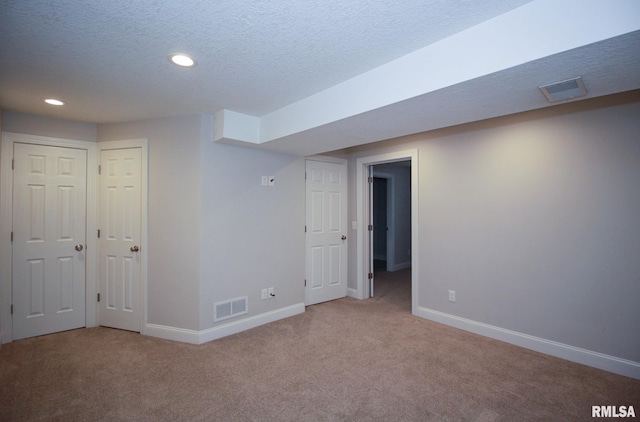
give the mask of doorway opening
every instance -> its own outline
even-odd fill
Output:
[[[418,155],[417,150],[409,150],[357,159],[357,217],[359,221],[357,243],[357,286],[356,297],[363,299],[376,296],[376,281],[384,282],[386,278],[398,279],[400,277],[405,280],[406,296],[410,297],[411,311],[415,316],[418,309],[418,263],[417,259],[418,249]],[[377,232],[374,225],[378,226]]]
[[[411,310],[411,160],[404,160],[395,162],[372,165],[370,171],[373,176],[370,200],[372,233],[371,240],[371,250],[373,259],[370,297],[384,297],[404,309]]]

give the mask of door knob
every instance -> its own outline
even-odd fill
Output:
[[[78,244],[75,246],[75,250],[79,252],[83,250],[83,248],[84,248],[82,244]]]
[[[346,240],[347,238],[347,236],[346,235],[342,235],[341,238],[342,240]]]
[[[131,252],[137,252],[139,251],[139,247],[136,245],[137,246],[132,246],[130,249]]]

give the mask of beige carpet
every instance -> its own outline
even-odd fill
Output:
[[[199,346],[156,339],[128,332],[102,328],[82,329],[5,344],[0,350],[0,420],[131,421],[430,421],[513,421],[530,420],[553,421],[591,420],[591,405],[632,405],[640,412],[640,381],[600,371],[410,316],[409,271],[379,274],[376,290],[378,298],[362,301],[347,298],[306,308],[306,313]]]

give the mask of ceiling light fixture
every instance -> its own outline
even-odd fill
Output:
[[[52,98],[47,98],[49,99],[45,99],[44,102],[50,105],[59,106],[65,105],[64,104],[64,102],[60,100]]]
[[[173,63],[179,66],[184,67],[194,67],[196,64],[194,60],[190,57],[184,54],[174,54],[169,57],[169,60]]]
[[[546,85],[539,87],[543,94],[550,103],[568,100],[580,97],[586,96],[587,93],[581,77],[574,78]]]

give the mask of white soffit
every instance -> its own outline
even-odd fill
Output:
[[[354,117],[381,109],[390,109],[397,104],[531,62],[640,30],[640,2],[633,0],[604,1],[598,0],[586,2],[577,1],[537,0],[378,67],[337,85],[253,120],[254,127],[250,132],[259,136],[243,137],[225,137],[224,134],[241,132],[233,129],[239,120],[236,116],[226,120],[224,111],[216,117],[216,123],[224,126],[217,131],[216,141],[265,145],[278,140],[278,149],[287,149],[282,140],[298,142],[296,134],[304,133]],[[301,153],[317,153],[328,146],[320,146],[299,151]],[[390,137],[404,134],[389,133]]]

